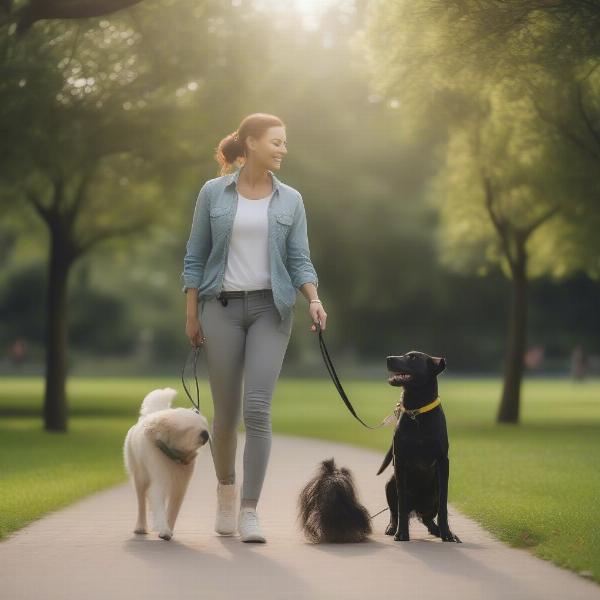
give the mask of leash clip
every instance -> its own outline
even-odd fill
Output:
[[[398,402],[394,411],[394,413],[399,419],[401,413],[405,413],[414,421],[416,421],[416,418],[419,413],[419,409],[406,409],[402,403],[403,402]]]
[[[393,411],[396,418],[397,419],[399,419],[401,415],[402,410],[401,409],[401,403],[397,403]]]

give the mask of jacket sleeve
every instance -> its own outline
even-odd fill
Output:
[[[196,201],[190,235],[186,245],[186,253],[184,259],[183,271],[181,275],[182,290],[185,294],[188,288],[197,288],[200,286],[204,272],[204,268],[212,246],[209,213],[208,181],[202,187],[199,193]]]
[[[305,283],[310,282],[314,283],[315,287],[318,287],[318,277],[314,267],[311,261],[308,238],[306,212],[301,194],[294,215],[294,219],[287,240],[287,266],[293,286],[298,289]]]

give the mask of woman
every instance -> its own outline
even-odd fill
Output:
[[[183,290],[187,295],[186,334],[193,346],[204,345],[214,409],[212,428],[213,459],[218,480],[215,532],[229,536],[236,531],[236,516],[241,540],[245,542],[265,542],[256,510],[266,471],[271,445],[271,400],[291,334],[297,290],[307,299],[312,331],[317,331],[316,322],[325,330],[327,315],[317,294],[318,278],[310,259],[305,210],[301,194],[274,175],[287,151],[285,126],[279,118],[262,112],[246,116],[237,130],[224,138],[218,145],[215,158],[221,166],[220,176],[205,182],[198,195],[182,274]],[[236,505],[235,459],[243,380],[243,410],[246,438],[243,460],[244,473],[239,514]],[[227,172],[239,159],[242,164],[232,173]]]

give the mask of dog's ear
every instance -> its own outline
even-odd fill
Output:
[[[437,375],[442,372],[445,368],[446,366],[446,362],[444,358],[442,357],[431,357],[434,365],[434,374]]]

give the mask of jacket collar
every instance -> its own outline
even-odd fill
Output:
[[[240,166],[233,172],[227,175],[228,179],[226,186],[227,187],[233,184],[235,186],[237,185],[237,181],[239,177],[242,167]],[[279,191],[281,182],[279,180],[271,170],[268,170],[272,178],[274,191],[276,190]]]

